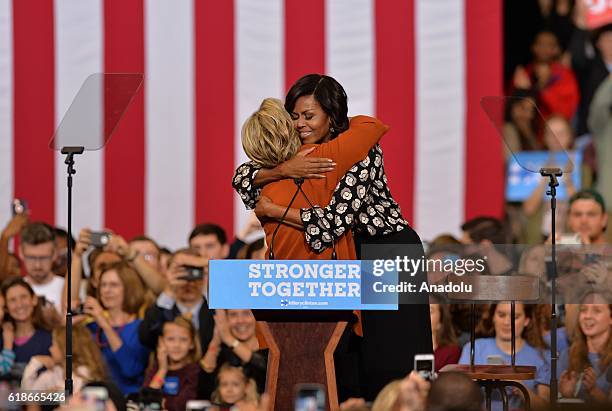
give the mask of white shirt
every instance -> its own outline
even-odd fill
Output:
[[[30,278],[26,277],[26,279],[31,286],[37,296],[44,296],[46,300],[50,303],[54,305],[55,309],[60,313],[62,309],[61,307],[63,289],[64,285],[64,278],[59,276],[54,275],[51,281],[43,285],[35,284]]]

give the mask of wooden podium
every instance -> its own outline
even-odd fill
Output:
[[[296,384],[305,383],[316,383],[326,387],[327,401],[326,410],[335,411],[339,409],[334,362],[334,352],[343,333],[352,316],[352,311],[276,310],[253,310],[255,316],[258,321],[259,329],[269,348],[268,366],[266,384],[266,390],[271,397],[272,409],[276,411],[294,410],[294,397]]]

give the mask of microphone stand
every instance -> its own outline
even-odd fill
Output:
[[[303,185],[304,179],[302,178],[298,178],[293,181],[297,185],[298,189],[306,199],[309,205],[313,209],[313,213],[316,215],[318,222],[322,221],[316,211],[315,207],[310,200],[302,188],[302,183]],[[330,237],[332,241],[332,257],[331,255],[332,260],[337,260],[337,256],[335,242],[333,236],[330,232],[325,226],[324,224],[321,224],[320,227],[325,229],[325,230]]]
[[[271,238],[269,251],[268,255],[268,259],[273,260],[275,259],[273,249],[274,244],[276,236],[280,227],[284,221],[294,202],[297,196],[300,191],[300,186],[298,186],[285,211],[282,216],[279,220],[277,226],[276,226]]]
[[[542,168],[539,173],[544,177],[548,177],[549,179],[547,194],[551,196],[550,202],[551,206],[551,223],[552,251],[551,249],[552,261],[551,296],[551,369],[550,392],[550,403],[554,408],[557,403],[558,392],[557,369],[558,354],[557,351],[557,324],[556,301],[556,279],[557,275],[556,252],[556,222],[555,218],[556,204],[556,187],[559,186],[558,177],[562,177],[562,170],[559,168]]]
[[[70,397],[73,393],[72,364],[73,351],[72,346],[72,317],[73,315],[71,305],[72,301],[71,294],[72,266],[72,247],[74,246],[71,239],[72,227],[72,195],[73,175],[77,173],[74,167],[74,155],[81,154],[85,151],[83,146],[66,146],[61,148],[61,153],[66,155],[65,163],[67,166],[68,209],[67,229],[68,233],[67,262],[67,302],[66,325],[66,356],[65,379],[65,390]]]

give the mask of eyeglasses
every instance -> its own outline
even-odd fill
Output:
[[[26,262],[31,263],[43,263],[52,261],[53,257],[53,255],[43,256],[34,256],[24,255],[23,257]]]

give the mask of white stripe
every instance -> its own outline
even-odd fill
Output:
[[[145,88],[146,172],[145,221],[146,233],[164,246],[178,248],[186,245],[188,235],[194,224],[194,45],[193,0],[161,1],[148,0],[145,5]]]
[[[416,117],[417,121],[416,156],[415,222],[421,236],[426,240],[444,232],[456,232],[464,217],[464,143],[465,121],[465,63],[464,0],[441,0],[433,2],[428,0],[417,0],[415,4],[416,10]]]
[[[10,206],[14,191],[13,188],[13,44],[12,21],[12,13],[11,0],[0,0],[0,224],[4,227],[11,217]]]
[[[337,0],[326,2],[326,22],[325,26],[326,40],[326,63],[327,73],[342,84],[348,96],[349,106],[349,115],[363,114],[372,115],[375,111],[375,52],[374,9],[373,0]]]
[[[93,73],[97,73],[103,71],[103,36],[102,5],[101,0],[55,0],[54,5],[55,27],[55,79],[56,125],[59,124],[86,78]],[[72,218],[73,232],[76,237],[80,228],[87,227],[99,231],[103,225],[104,208],[103,195],[104,186],[103,179],[103,155],[101,151],[85,151],[85,154],[75,157],[75,168],[77,172],[74,177]],[[67,172],[63,157],[58,151],[55,163],[55,201],[56,205],[55,225],[67,228],[67,189],[66,184]],[[88,146],[87,139],[99,137],[83,135],[83,145]]]
[[[236,166],[248,160],[242,149],[240,132],[243,123],[249,115],[256,111],[263,99],[267,97],[273,97],[284,99],[284,9],[283,0],[268,0],[256,2],[249,0],[237,0],[236,5],[235,27],[236,39],[235,57],[236,65],[236,105],[235,162]],[[235,194],[234,209],[234,226],[237,233],[246,223],[248,215],[242,202],[239,197]]]

